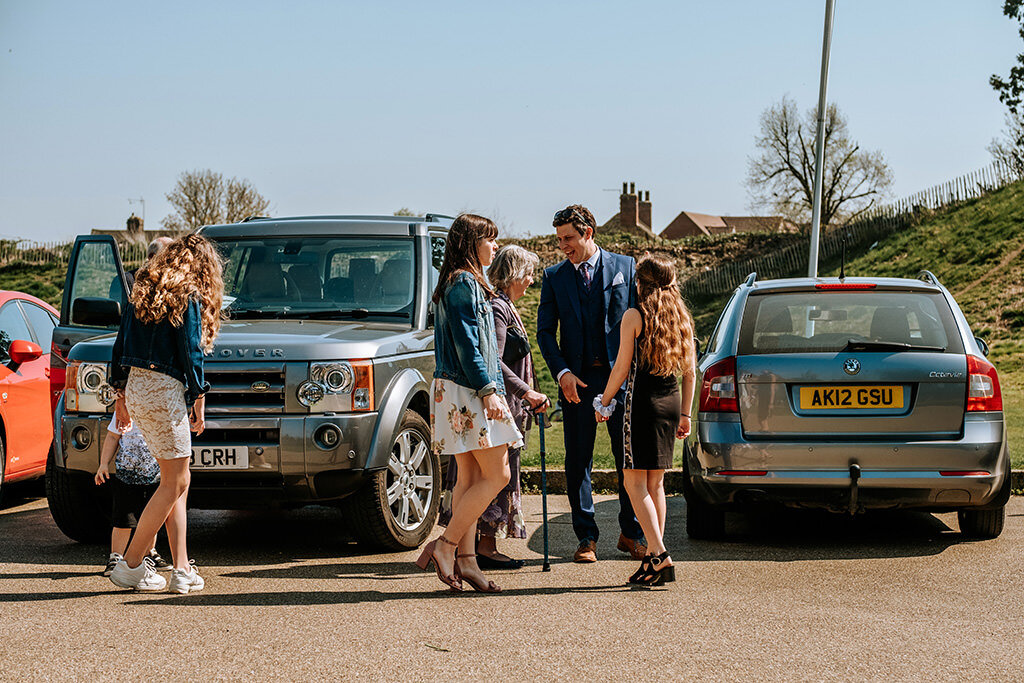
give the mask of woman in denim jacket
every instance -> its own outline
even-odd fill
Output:
[[[174,563],[169,589],[181,593],[202,589],[204,582],[189,560],[186,545],[186,500],[190,481],[191,431],[203,432],[205,395],[210,386],[204,381],[203,362],[204,352],[210,352],[219,329],[223,291],[221,258],[211,243],[199,235],[189,234],[170,244],[138,271],[129,302],[126,306],[113,350],[110,383],[117,391],[115,406],[117,429],[123,433],[136,424],[160,467],[160,483],[140,517],[134,536],[124,556],[111,571],[110,580],[120,587],[159,591],[167,585],[146,558],[160,527],[166,523]]]
[[[477,519],[510,480],[508,448],[522,446],[522,437],[510,412],[499,367],[493,313],[489,300],[494,294],[482,271],[491,263],[497,250],[497,228],[491,220],[467,213],[456,218],[447,236],[445,257],[433,299],[436,305],[435,330],[435,367],[431,407],[432,449],[437,453],[454,455],[459,473],[453,493],[452,515],[445,533],[426,545],[416,564],[424,570],[433,562],[439,579],[453,589],[461,591],[463,578],[478,592],[498,592],[500,588],[482,574],[476,560],[475,535]]]

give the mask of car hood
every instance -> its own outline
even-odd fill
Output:
[[[379,358],[408,353],[431,351],[433,347],[433,330],[410,330],[408,325],[401,324],[359,321],[261,320],[257,321],[233,321],[223,323],[212,353],[207,356],[208,361],[272,360],[303,361]],[[75,344],[69,355],[70,360],[109,362],[115,335],[109,334]]]

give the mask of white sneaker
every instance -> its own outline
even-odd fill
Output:
[[[205,585],[205,581],[199,574],[194,564],[194,560],[190,560],[189,568],[184,569],[172,568],[170,580],[168,584],[168,591],[186,594],[191,591],[195,591],[202,590]]]
[[[164,589],[167,581],[156,573],[153,562],[149,557],[145,557],[140,565],[134,568],[129,567],[124,559],[119,560],[110,575],[110,580],[116,585],[122,588],[130,588],[143,591],[156,591]]]

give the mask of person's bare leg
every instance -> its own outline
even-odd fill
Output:
[[[177,569],[187,569],[189,565],[189,559],[187,551],[186,535],[187,519],[187,490],[175,501],[171,511],[166,520],[166,525],[169,545],[171,550],[173,566]]]
[[[113,527],[111,534],[111,553],[115,553],[123,556],[130,541],[132,530],[129,528],[121,528]]]
[[[655,506],[657,513],[658,524],[661,534],[662,539],[664,539],[667,512],[667,505],[664,484],[664,470],[647,470],[647,487]]]
[[[187,493],[190,480],[189,457],[172,459],[157,459],[161,472],[160,484],[147,504],[139,520],[137,528],[124,557],[126,563],[130,568],[138,567],[146,556],[154,546],[157,533],[167,520],[178,498]]]
[[[665,551],[662,535],[660,530],[656,507],[647,488],[647,471],[643,470],[623,469],[623,482],[638,521],[648,541],[648,553],[658,555]]]
[[[459,512],[464,514],[470,519],[459,547],[459,554],[468,556],[459,559],[457,565],[462,576],[472,578],[477,585],[487,586],[489,580],[481,571],[476,560],[475,539],[477,521],[496,496],[508,483],[511,475],[506,446],[501,446],[472,452],[481,476],[466,493],[463,505],[460,505]],[[463,506],[474,506],[463,512]]]
[[[459,469],[456,487],[453,491],[453,512],[455,507],[466,493],[481,480],[482,474],[476,460],[471,453],[466,453],[464,458],[457,461]],[[458,539],[452,536],[447,537],[451,540],[458,542],[457,554],[467,554],[476,552],[476,525],[474,524]]]

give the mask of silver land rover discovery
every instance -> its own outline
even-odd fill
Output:
[[[206,430],[193,440],[191,506],[217,509],[338,503],[354,536],[378,546],[400,549],[418,546],[434,525],[438,509],[442,463],[430,449],[428,392],[434,365],[431,299],[451,219],[431,214],[423,217],[331,216],[247,220],[241,223],[206,227],[201,232],[218,246],[225,260],[225,322],[204,370],[212,386],[206,402]],[[75,540],[93,540],[109,533],[109,506],[91,481],[112,412],[112,393],[106,381],[114,336],[127,295],[118,248],[110,237],[90,236],[77,239],[71,255],[60,320],[53,337],[51,380],[55,391],[64,391],[55,416],[55,441],[46,472],[50,512],[62,531]]]
[[[957,511],[961,533],[968,537],[991,538],[1000,535],[1010,488],[1010,469],[999,382],[995,368],[986,359],[987,345],[975,337],[954,298],[927,270],[914,279],[876,278],[801,278],[758,282],[754,273],[732,295],[700,361],[700,392],[697,448],[686,460],[687,529],[690,537],[710,539],[723,536],[725,511],[764,502],[853,513],[868,509],[909,508],[931,511]]]

